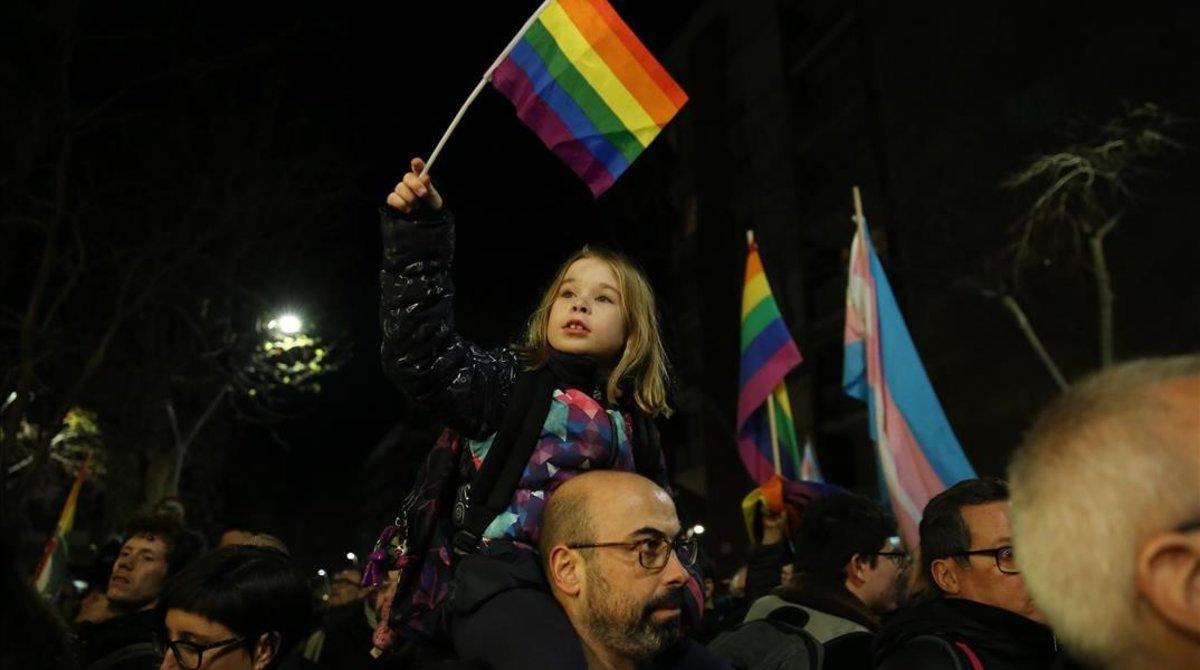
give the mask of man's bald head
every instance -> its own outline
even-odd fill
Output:
[[[547,556],[554,546],[597,542],[596,533],[604,527],[605,517],[611,513],[618,513],[632,501],[646,496],[663,498],[669,501],[669,497],[657,484],[637,474],[618,471],[604,470],[584,473],[565,482],[553,492],[543,512],[538,547],[543,556]]]
[[[1200,355],[1133,361],[1097,373],[1075,384],[1041,414],[1010,467],[1015,544],[1025,582],[1057,633],[1081,659],[1102,666],[1132,667],[1127,660],[1144,655],[1148,628],[1156,618],[1143,609],[1151,599],[1141,586],[1145,547],[1156,538],[1200,513]]]

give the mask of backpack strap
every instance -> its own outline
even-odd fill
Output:
[[[494,438],[475,481],[464,485],[458,492],[452,518],[459,529],[453,537],[454,552],[459,556],[471,553],[477,548],[484,532],[496,517],[508,507],[521,476],[536,446],[540,431],[550,407],[555,384],[555,376],[547,367],[521,373],[515,383],[506,415]]]
[[[957,642],[953,644],[943,638],[932,635],[921,635],[912,638],[908,643],[923,642],[934,643],[945,651],[953,661],[955,670],[965,670],[962,664],[960,655],[956,649],[960,649],[969,650],[965,643]],[[970,652],[968,658],[972,665],[972,670],[984,670],[977,656]]]
[[[977,655],[965,641],[958,641],[953,644],[958,648],[967,656],[973,670],[983,670],[983,664]]]
[[[161,662],[162,657],[156,644],[149,642],[138,642],[119,648],[88,665],[84,670],[105,670],[136,659],[147,659],[147,669]]]

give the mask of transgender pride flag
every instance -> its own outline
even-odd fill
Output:
[[[740,385],[737,415],[739,453],[747,471],[760,486],[777,474],[789,480],[800,480],[802,473],[802,457],[798,448],[791,407],[784,381],[786,374],[802,361],[800,352],[789,333],[773,296],[752,234],[748,234],[749,240],[742,305]]]
[[[906,543],[911,548],[919,545],[918,525],[925,506],[934,495],[961,480],[976,477],[939,403],[913,343],[881,265],[871,245],[865,220],[861,218],[851,249],[846,311],[843,386],[845,393],[868,404],[870,437],[876,442],[880,471]]]

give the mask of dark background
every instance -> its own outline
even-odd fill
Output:
[[[876,2],[614,2],[614,6],[692,97],[682,113],[599,201],[520,123],[503,97],[485,89],[440,157],[432,174],[458,219],[457,315],[460,332],[487,346],[511,343],[560,259],[584,243],[603,243],[632,253],[648,270],[659,294],[668,345],[678,372],[678,416],[663,426],[686,518],[710,526],[710,550],[729,568],[745,546],[736,506],[751,484],[738,463],[733,441],[744,230],[755,228],[773,289],[806,361],[789,380],[799,429],[812,436],[828,480],[874,495],[874,466],[862,408],[839,391],[850,185],[862,186],[877,245],[923,360],[969,458],[981,474],[1000,474],[1022,429],[1056,389],[1001,306],[978,291],[978,273],[1005,245],[1029,198],[998,186],[1031,155],[1057,146],[1063,129],[1119,115],[1123,104],[1154,102],[1183,120],[1177,131],[1186,145],[1194,145],[1199,66],[1192,47],[1196,13],[1179,3],[956,3],[952,8]],[[163,428],[138,411],[149,370],[172,350],[169,331],[140,344],[146,320],[197,297],[227,302],[234,327],[286,306],[352,347],[353,357],[286,420],[265,425],[223,408],[190,455],[179,487],[192,520],[212,535],[233,519],[254,519],[277,530],[305,562],[328,566],[349,549],[365,555],[378,527],[391,516],[436,428],[383,379],[378,361],[377,209],[412,157],[429,152],[467,93],[536,4],[123,3],[18,3],[5,6],[3,80],[6,214],[25,212],[37,198],[53,200],[58,166],[72,168],[66,198],[82,229],[112,256],[80,283],[110,297],[105,277],[129,266],[122,250],[203,238],[207,265],[174,266],[164,275],[171,292],[146,304],[82,395],[110,431],[109,476],[88,488],[80,523],[99,538],[144,502],[144,482]],[[1120,358],[1195,350],[1200,342],[1194,153],[1185,148],[1167,157],[1139,183],[1139,197],[1108,242],[1117,300],[1117,350]],[[1056,246],[1025,286],[1031,318],[1071,379],[1096,366],[1094,302],[1085,265]],[[16,315],[24,308],[45,238],[13,215],[0,239],[1,301]],[[62,491],[50,485],[26,512],[35,530],[52,526]],[[65,308],[62,342],[91,321],[86,305]],[[69,157],[58,151],[67,128],[79,128]],[[5,368],[17,354],[5,325]],[[225,268],[227,282],[214,282],[204,267]],[[203,408],[205,394],[197,390],[185,405]],[[51,374],[42,380],[49,396],[60,386]]]

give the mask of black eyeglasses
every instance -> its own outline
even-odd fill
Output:
[[[233,638],[203,645],[183,640],[163,640],[164,646],[171,651],[178,666],[185,670],[198,670],[202,665],[204,652],[243,643],[247,638]]]
[[[639,562],[643,568],[650,570],[658,570],[666,566],[672,551],[677,555],[681,564],[686,567],[693,564],[698,553],[698,538],[694,535],[688,535],[669,540],[664,537],[649,538],[632,542],[612,543],[568,544],[568,548],[574,549],[597,548],[624,548],[628,550],[637,549]]]
[[[897,567],[902,569],[908,567],[912,561],[911,555],[905,552],[895,551],[884,551],[880,552],[869,552],[869,555],[882,556],[892,561]]]
[[[997,548],[966,551],[950,554],[951,557],[992,556],[999,571],[1003,573],[1012,575],[1020,573],[1015,561],[1015,554],[1012,546],[1002,546]]]

